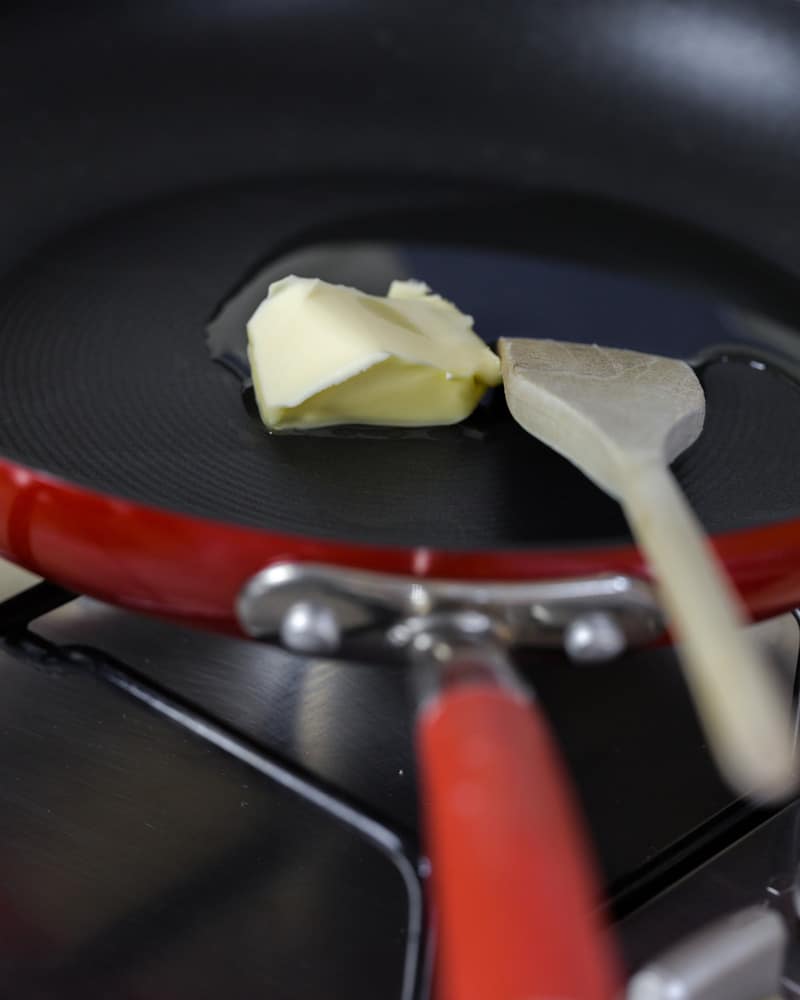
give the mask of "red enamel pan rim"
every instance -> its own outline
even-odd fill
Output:
[[[233,608],[237,593],[250,576],[270,564],[288,560],[311,561],[406,575],[482,581],[561,578],[611,572],[648,576],[640,555],[634,546],[531,550],[451,551],[425,547],[407,549],[336,542],[325,538],[279,534],[176,513],[88,489],[0,458],[0,554],[63,586],[135,610],[161,615],[188,623],[229,631],[236,629]],[[754,617],[759,619],[800,605],[800,523],[800,519],[718,536],[712,540]]]

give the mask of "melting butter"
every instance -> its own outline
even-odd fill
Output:
[[[472,319],[419,281],[394,281],[386,297],[368,295],[356,289],[313,279],[290,276],[270,285],[268,295],[247,323],[248,350],[255,393],[262,420],[270,428],[313,427],[345,423],[417,426],[457,423],[471,413],[488,387],[500,384],[500,360],[473,331]]]

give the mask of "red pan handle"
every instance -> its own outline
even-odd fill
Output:
[[[529,698],[486,679],[446,689],[421,707],[417,735],[423,783],[426,834],[438,917],[438,996],[453,1000],[609,1000],[621,994],[617,957],[597,909],[600,897],[577,811],[544,718]]]

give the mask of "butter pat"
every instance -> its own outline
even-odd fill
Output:
[[[500,384],[500,360],[472,330],[472,319],[418,281],[394,281],[386,297],[368,295],[350,287],[330,284],[320,280],[290,276],[272,284],[266,297],[248,322],[248,351],[258,408],[264,423],[270,428],[309,427],[348,423],[418,426],[456,423],[470,414],[488,387]]]

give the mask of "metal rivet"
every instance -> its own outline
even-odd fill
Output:
[[[410,608],[416,615],[424,615],[429,613],[431,609],[431,599],[429,594],[425,587],[418,583],[414,583],[409,590],[408,600]]]
[[[434,643],[432,650],[432,654],[435,659],[441,663],[447,663],[453,658],[453,650],[449,643],[440,640]]]
[[[572,620],[565,629],[563,641],[566,653],[573,661],[581,663],[596,663],[610,660],[618,656],[625,650],[627,643],[624,633],[616,620],[609,614],[602,612],[589,612]]]
[[[553,620],[553,616],[552,609],[545,604],[537,603],[531,606],[529,610],[531,619],[542,624],[547,625],[551,624]]]
[[[412,636],[412,631],[406,623],[402,622],[390,628],[387,634],[387,638],[390,644],[397,647],[405,646],[410,640]]]
[[[413,641],[413,647],[419,652],[425,653],[432,649],[434,641],[431,635],[427,632],[423,632],[416,636]]]
[[[286,612],[281,623],[280,634],[284,646],[296,652],[309,653],[330,653],[336,651],[340,645],[341,635],[340,625],[334,612],[328,605],[315,601],[298,601],[290,606]]]

